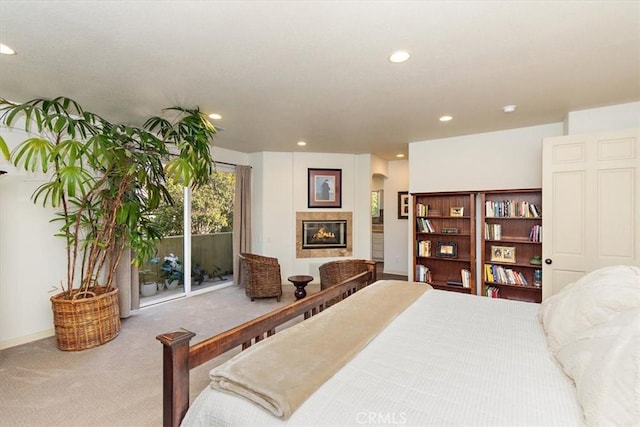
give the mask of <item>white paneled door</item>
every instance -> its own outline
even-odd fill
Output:
[[[557,292],[586,273],[605,266],[623,264],[640,266],[640,128],[622,131],[585,135],[544,138],[543,146],[543,300]]]

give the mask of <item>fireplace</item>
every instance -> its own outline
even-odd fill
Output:
[[[354,229],[352,225],[352,212],[338,211],[311,211],[307,212],[296,212],[296,258],[349,257],[353,255],[352,233]]]
[[[343,248],[347,247],[347,220],[302,220],[302,249],[316,249]]]

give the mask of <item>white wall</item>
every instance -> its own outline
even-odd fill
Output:
[[[562,122],[548,125],[537,126],[449,138],[409,143],[409,182],[410,192],[468,191],[482,190],[533,188],[541,186],[541,169],[542,139],[546,137],[562,135],[563,129]]]
[[[316,282],[320,282],[317,269],[320,264],[337,258],[296,258],[296,212],[321,212],[332,211],[353,213],[353,258],[369,258],[371,241],[370,214],[370,166],[371,160],[369,155],[264,152],[252,155],[250,161],[253,168],[253,182],[254,196],[252,213],[254,217],[252,235],[252,248],[254,252],[278,258],[283,279],[294,274],[309,274],[314,276]],[[308,168],[327,169],[342,169],[342,207],[333,209],[308,208]]]
[[[0,162],[0,169],[5,170],[8,174],[0,176],[0,348],[48,336],[53,333],[52,313],[49,299],[66,275],[66,260],[63,240],[52,237],[59,227],[48,222],[54,215],[54,211],[33,203],[30,198],[36,187],[47,180],[40,174],[32,174],[15,168],[2,158]],[[12,131],[2,128],[2,134],[11,149],[26,138],[26,133],[19,131]],[[26,337],[25,341],[20,341],[20,337]]]
[[[384,201],[385,208],[384,225],[384,272],[389,274],[408,275],[407,267],[409,231],[411,223],[408,219],[398,219],[398,191],[409,191],[409,172],[408,168],[409,162],[406,160],[388,161],[388,178],[385,182]]]
[[[570,112],[567,118],[567,134],[572,135],[588,133],[606,132],[606,131],[640,127],[640,102],[629,103],[593,109]]]

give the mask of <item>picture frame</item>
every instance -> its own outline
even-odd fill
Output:
[[[449,258],[457,258],[457,243],[453,242],[443,242],[439,241],[437,244],[436,253],[436,257]]]
[[[341,181],[342,169],[320,169],[308,168],[308,208],[341,208],[342,203],[341,192]]]
[[[490,260],[493,262],[510,263],[516,263],[516,248],[509,246],[496,246],[492,245],[491,248]]]
[[[450,210],[450,216],[453,217],[463,217],[464,215],[464,207],[451,207]]]
[[[408,192],[409,191],[398,191],[398,210],[397,219],[408,219],[409,215],[409,202],[410,198]]]

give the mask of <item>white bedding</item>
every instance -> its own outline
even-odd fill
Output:
[[[322,386],[285,422],[246,400],[207,388],[194,401],[182,424],[186,426],[270,426],[274,425],[323,426],[361,425],[365,424],[421,426],[428,425],[497,425],[558,426],[583,425],[582,412],[576,400],[575,386],[564,374],[547,348],[545,335],[537,317],[539,304],[478,297],[431,289],[401,314],[354,358]],[[286,363],[305,363],[297,359]]]

